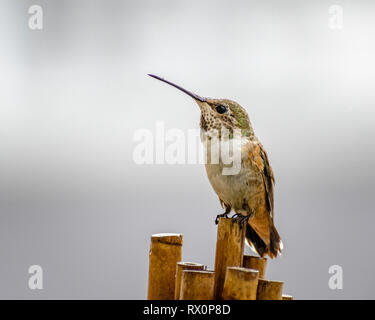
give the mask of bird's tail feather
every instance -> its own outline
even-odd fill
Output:
[[[283,244],[279,235],[275,227],[272,222],[270,229],[270,241],[269,246],[265,243],[251,226],[248,222],[246,229],[246,238],[250,245],[252,245],[258,254],[262,257],[268,254],[272,258],[277,257],[278,253],[281,254],[281,250],[283,249]]]

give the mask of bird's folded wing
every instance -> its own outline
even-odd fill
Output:
[[[273,221],[274,195],[274,185],[275,181],[273,171],[270,165],[267,154],[262,144],[258,141],[254,141],[247,145],[246,151],[249,158],[252,163],[253,167],[257,168],[262,177],[263,182],[266,194],[266,201],[268,209],[270,216]]]

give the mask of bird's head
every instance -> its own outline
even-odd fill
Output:
[[[155,75],[149,74],[149,76],[164,82],[182,91],[187,94],[195,100],[200,108],[201,112],[201,119],[200,123],[201,129],[208,132],[212,130],[216,130],[219,131],[223,129],[233,130],[237,129],[241,130],[242,136],[249,137],[253,137],[254,135],[253,129],[246,110],[236,102],[228,99],[215,99],[202,97],[187,90],[167,80]]]

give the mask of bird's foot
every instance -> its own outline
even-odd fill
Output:
[[[242,228],[248,221],[251,216],[252,215],[246,215],[246,216],[239,213],[234,214],[231,218],[232,218],[234,222],[238,222],[240,226],[241,230]]]
[[[220,214],[216,216],[215,222],[216,226],[219,222],[219,219],[224,217],[227,218],[228,218],[228,214],[230,213],[226,212],[222,213],[224,214]]]

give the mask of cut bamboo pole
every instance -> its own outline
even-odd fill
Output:
[[[282,295],[282,300],[293,300],[293,296],[285,294]]]
[[[180,300],[214,300],[214,278],[215,274],[213,271],[201,270],[183,270],[182,273],[181,289],[180,294]]]
[[[244,255],[243,266],[243,267],[258,270],[259,272],[259,279],[264,279],[265,277],[266,270],[267,260],[266,258],[259,257],[248,255]]]
[[[149,268],[148,291],[148,300],[174,300],[175,280],[177,262],[181,261],[182,253],[183,236],[179,234],[164,233],[166,234],[155,234],[151,236],[151,243],[149,255]]]
[[[245,268],[241,267],[228,267],[227,269],[224,286],[222,294],[222,298],[226,300],[256,300],[257,295],[258,277],[258,270]]]
[[[273,281],[261,279],[259,279],[258,285],[257,296],[257,300],[282,300],[282,296],[283,282],[279,281]]]
[[[244,239],[246,227],[241,228],[239,224],[230,218],[220,218],[219,221],[217,235],[215,266],[215,299],[221,299],[225,278],[226,270],[228,266],[241,267],[243,263]]]
[[[191,262],[178,262],[177,265],[176,273],[175,288],[174,298],[175,300],[179,300],[180,296],[180,292],[182,277],[182,271],[185,270],[204,270],[205,268],[206,267],[202,264]]]

